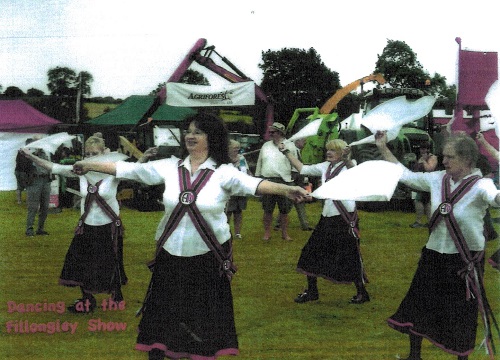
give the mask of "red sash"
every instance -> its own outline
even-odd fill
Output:
[[[203,169],[192,184],[190,180],[189,172],[184,166],[178,166],[178,174],[180,189],[179,202],[174,209],[168,220],[164,230],[158,241],[156,255],[158,255],[166,241],[176,228],[184,215],[187,212],[205,243],[215,256],[221,265],[221,274],[225,274],[230,280],[238,268],[232,262],[232,251],[226,253],[217,239],[213,231],[200,212],[196,205],[196,197],[209,180],[213,173],[212,169]],[[154,264],[154,259],[150,264]]]
[[[493,349],[491,329],[491,320],[499,330],[494,316],[487,299],[483,284],[483,276],[480,270],[481,263],[484,256],[484,250],[477,252],[473,255],[471,253],[464,236],[453,213],[453,207],[480,180],[480,176],[472,176],[466,179],[452,192],[450,182],[451,176],[447,174],[442,178],[442,202],[433,213],[429,222],[429,231],[432,232],[441,221],[445,221],[448,230],[462,259],[466,265],[457,274],[466,280],[466,296],[468,301],[472,297],[477,299],[479,308],[485,329],[485,338],[484,342],[492,360],[493,358]]]

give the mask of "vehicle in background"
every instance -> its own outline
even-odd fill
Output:
[[[367,137],[372,134],[366,127],[362,126],[362,120],[372,109],[388,100],[403,96],[409,101],[414,101],[428,95],[420,89],[398,88],[374,88],[364,95],[364,100],[359,112],[352,114],[345,119],[341,119],[335,109],[339,101],[351,91],[366,83],[366,80],[375,81],[379,84],[384,84],[384,79],[379,73],[356,81],[341,89],[329,99],[321,109],[315,108],[308,108],[296,109],[288,125],[287,136],[291,136],[313,120],[322,119],[317,135],[307,138],[302,154],[303,163],[314,164],[325,160],[325,145],[328,140],[337,138],[345,140],[349,144]],[[440,129],[435,126],[431,112],[424,117],[402,127],[396,139],[392,140],[389,144],[398,160],[406,166],[411,167],[415,161],[421,145],[428,142],[434,150],[433,134]],[[365,161],[381,159],[380,154],[375,144],[363,144],[352,147],[352,156],[358,164]],[[392,199],[399,200],[411,200],[411,190],[403,186],[398,186]]]

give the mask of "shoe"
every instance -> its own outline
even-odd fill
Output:
[[[297,303],[305,303],[310,301],[314,301],[319,299],[319,294],[317,293],[309,293],[307,289],[302,293],[300,294],[293,300]]]
[[[83,299],[85,298],[75,300],[74,304],[67,307],[67,309],[69,312],[77,314],[78,313],[84,313],[82,314],[92,313],[97,306],[96,301],[96,299],[92,297],[93,298],[87,299]],[[87,302],[88,301],[91,303],[87,304]],[[77,308],[78,305],[78,310]]]
[[[312,227],[306,227],[301,229],[304,231],[312,231],[315,229]]]
[[[236,235],[235,233],[235,238],[238,239],[242,239],[242,238],[241,234],[237,233]]]
[[[350,299],[349,303],[354,304],[362,304],[370,301],[370,298],[368,293],[366,293],[359,295],[359,294],[354,296]]]
[[[283,241],[286,241],[289,242],[294,240],[290,237],[289,236],[285,237],[282,237]]]
[[[37,230],[36,235],[49,235],[49,233],[43,230]]]
[[[266,242],[270,241],[270,237],[267,237],[265,236],[261,239]]]
[[[416,222],[412,223],[414,224],[408,225],[412,228],[417,228],[426,227],[426,226],[420,223]]]
[[[34,230],[32,228],[28,228],[30,229],[27,229],[25,234],[27,235],[25,236],[32,237],[36,234],[34,234]]]

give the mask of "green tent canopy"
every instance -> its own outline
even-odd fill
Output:
[[[132,95],[126,99],[123,103],[111,111],[103,114],[87,122],[88,124],[106,126],[117,126],[126,125],[135,126],[152,105],[155,99],[155,96],[139,95]],[[176,107],[163,104],[152,115],[153,120],[160,122],[167,121],[171,122],[182,121],[187,117],[196,113],[195,109],[184,107]]]

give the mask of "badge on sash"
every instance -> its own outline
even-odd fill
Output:
[[[452,208],[453,208],[451,203],[445,202],[440,205],[439,206],[439,211],[441,215],[448,215],[450,212],[451,214]]]
[[[89,192],[87,193],[93,194],[97,192],[97,186],[93,185],[90,184],[88,187],[87,191]]]
[[[184,205],[189,205],[195,202],[196,198],[196,194],[194,191],[190,190],[186,190],[186,191],[181,192],[179,196],[179,201]]]

